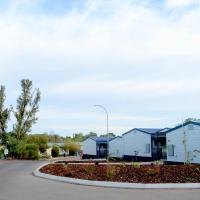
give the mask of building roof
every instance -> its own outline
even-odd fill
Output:
[[[136,128],[139,130],[146,133],[153,134],[160,132],[162,129],[158,128]]]
[[[117,136],[110,139],[110,141],[112,141],[118,138],[122,138],[122,136]]]
[[[99,143],[102,143],[100,142],[105,143],[108,141],[108,138],[106,137],[91,137],[89,138]],[[111,139],[112,138],[109,138],[109,142]]]
[[[170,129],[165,132],[166,134],[175,130],[181,128],[190,124],[191,124],[195,125],[200,126],[200,122],[190,121],[188,121],[184,123],[177,126],[175,126],[175,127]]]
[[[161,133],[165,133],[169,130],[172,129],[167,127],[162,129],[158,132]]]
[[[164,129],[156,128],[135,128],[133,129],[132,129],[129,131],[123,134],[124,135],[125,135],[135,130],[137,130],[147,134],[153,135],[157,133],[158,133]]]

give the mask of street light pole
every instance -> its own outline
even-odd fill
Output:
[[[109,154],[109,135],[108,122],[109,115],[107,110],[104,106],[100,105],[96,105],[94,106],[102,108],[105,112],[107,117],[107,121],[106,125],[107,129],[106,127],[107,133],[107,160],[108,162]]]

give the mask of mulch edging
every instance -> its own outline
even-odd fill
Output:
[[[49,164],[38,170],[42,173],[48,174],[56,176],[87,180],[94,181],[100,181],[128,183],[142,183],[146,184],[163,183],[200,183],[200,165],[171,165],[139,166],[115,166],[95,165],[91,165],[83,164],[85,165],[75,164],[71,165],[61,164]]]

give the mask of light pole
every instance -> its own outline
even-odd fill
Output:
[[[103,109],[105,111],[107,119],[106,127],[108,128],[106,128],[107,132],[107,160],[108,162],[109,154],[109,136],[108,123],[108,112],[106,108],[104,106],[100,105],[95,105],[95,107],[99,107]]]

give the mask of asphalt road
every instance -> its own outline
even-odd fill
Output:
[[[141,190],[121,189],[93,187],[84,186],[68,184],[59,182],[52,181],[32,176],[32,171],[45,162],[31,161],[0,161],[0,200],[108,200],[146,200],[200,200],[200,190]]]

